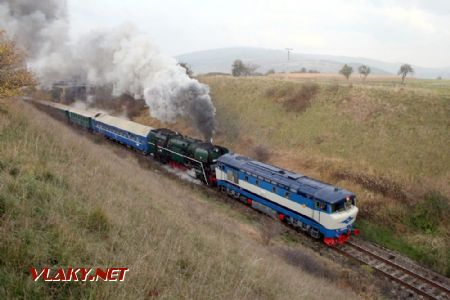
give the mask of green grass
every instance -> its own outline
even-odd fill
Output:
[[[431,249],[425,245],[419,245],[410,243],[399,233],[387,227],[378,225],[364,220],[358,220],[357,225],[361,232],[361,238],[372,241],[382,246],[402,253],[424,265],[434,267],[432,268],[440,270],[445,276],[450,276],[449,262],[447,261],[444,268],[438,265],[440,263],[439,252]]]

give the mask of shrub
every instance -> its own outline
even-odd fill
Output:
[[[108,219],[105,213],[100,209],[96,209],[89,214],[87,220],[87,229],[92,232],[95,232],[104,233],[108,232],[110,228],[110,224]]]
[[[416,228],[426,233],[433,233],[449,214],[449,208],[448,199],[447,199],[439,193],[433,191],[426,195],[424,201],[417,205],[414,210],[410,218],[411,224]]]
[[[1,217],[5,214],[6,210],[6,202],[3,196],[1,194],[0,196],[0,217]]]
[[[261,145],[259,145],[254,147],[253,146],[252,153],[253,151],[253,156],[256,160],[260,161],[265,162],[269,159],[270,155],[270,153],[268,149]]]
[[[289,97],[284,104],[286,109],[289,111],[301,112],[305,110],[311,105],[311,100],[315,97],[319,90],[319,86],[315,82],[310,84],[305,84],[298,90]]]

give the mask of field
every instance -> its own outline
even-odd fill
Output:
[[[163,173],[160,168],[150,161],[138,156],[119,146],[74,130],[19,100],[0,100],[0,298],[58,299],[71,298],[180,299],[292,299],[296,298],[319,299],[333,297],[349,299],[356,298],[355,291],[364,297],[374,297],[378,292],[364,281],[364,276],[355,277],[352,272],[324,258],[298,243],[293,243],[277,222],[268,221],[258,214],[237,204],[218,199],[203,187],[190,184]],[[32,282],[29,266],[42,267],[107,267],[116,266],[131,268],[124,282],[53,283]],[[366,280],[371,278],[368,272]]]
[[[227,76],[214,76],[200,77],[201,81],[209,85],[216,108],[219,128],[214,141],[227,146],[235,151],[344,187],[355,192],[359,196],[360,217],[357,224],[362,230],[362,236],[408,255],[423,264],[450,276],[450,203],[450,96],[450,82],[443,80],[424,80],[408,79],[405,85],[400,84],[399,78],[370,76],[367,80],[356,78],[346,81],[342,76],[326,74],[278,74],[270,77],[235,78]],[[148,112],[143,112],[137,121],[148,124],[161,125],[148,117]],[[187,129],[184,122],[166,125],[190,134],[197,134]]]

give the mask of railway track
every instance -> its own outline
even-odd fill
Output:
[[[364,246],[352,241],[350,241],[345,244],[334,248],[339,252],[360,262],[368,265],[381,274],[402,285],[416,294],[428,299],[450,299],[450,284],[449,279],[414,265],[401,262],[395,256],[381,248]]]

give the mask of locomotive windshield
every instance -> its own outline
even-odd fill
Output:
[[[349,210],[352,206],[356,205],[356,201],[355,198],[345,198],[340,201],[332,205],[331,204],[332,210],[332,212],[341,212]]]

